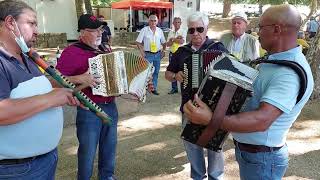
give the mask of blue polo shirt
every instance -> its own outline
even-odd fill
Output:
[[[0,126],[0,159],[11,159],[26,158],[47,153],[56,148],[61,137],[63,126],[63,116],[62,107],[48,109],[37,114],[18,123],[10,125],[4,125]],[[47,93],[51,91],[52,87],[49,81],[39,70],[35,63],[26,56],[23,56],[24,65],[22,64],[10,54],[0,47],[0,101],[10,98],[11,99],[17,99],[30,97]]]
[[[278,108],[283,112],[272,124],[266,131],[250,133],[232,133],[234,139],[235,139],[239,142],[258,145],[264,145],[272,147],[278,147],[285,144],[287,134],[293,123],[297,118],[305,104],[308,100],[313,90],[314,83],[312,73],[309,65],[305,57],[302,53],[300,47],[296,47],[287,51],[270,55],[268,59],[271,60],[288,60],[296,62],[303,67],[307,75],[307,88],[305,93],[301,100],[296,105],[296,100],[299,92],[300,84],[300,79],[296,73],[291,68],[279,65],[269,64],[263,64],[259,65],[259,75],[253,85],[254,87],[254,95],[245,105],[244,111],[250,111],[255,110],[259,107],[260,103],[265,102]]]

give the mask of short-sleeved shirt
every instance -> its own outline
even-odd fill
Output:
[[[54,108],[51,108],[38,113],[17,123],[9,125],[4,125],[0,126],[0,159],[17,159],[31,157],[47,153],[56,148],[61,137],[63,126],[63,112],[61,107]],[[17,59],[0,47],[0,101],[7,99],[20,99],[48,93],[52,90],[52,86],[49,80],[43,75],[34,62],[25,55],[22,55],[23,57],[24,64],[20,63]],[[10,107],[14,109],[16,107]]]
[[[88,71],[89,66],[88,59],[98,55],[100,53],[101,53],[81,42],[77,42],[64,49],[59,60],[58,60],[56,68],[64,75],[67,76],[71,76],[80,75]],[[97,95],[93,95],[91,87],[89,87],[82,90],[82,92],[88,96],[93,102],[98,103],[108,103],[113,101],[115,97],[105,97]],[[107,53],[109,52],[105,52],[103,53]]]
[[[319,23],[315,20],[310,20],[312,21],[308,22],[307,27],[308,32],[317,32],[319,28]]]
[[[293,69],[284,66],[272,64],[259,64],[259,74],[253,85],[254,89],[254,96],[248,100],[243,111],[253,111],[259,107],[260,103],[265,102],[274,106],[281,110],[283,112],[271,125],[268,129],[262,132],[246,133],[232,133],[234,139],[240,142],[244,143],[269,146],[272,147],[279,147],[285,144],[287,134],[292,124],[297,118],[306,102],[307,102],[312,93],[314,84],[311,69],[305,57],[302,53],[300,47],[296,47],[287,51],[273,54],[268,57],[269,60],[289,60],[297,63],[301,65],[307,74],[307,88],[304,95],[301,100],[297,103],[296,102],[300,87],[300,79]]]
[[[181,28],[177,31],[176,31],[172,29],[169,31],[167,39],[167,43],[171,38],[175,38],[179,36],[182,36],[185,43],[186,43],[186,39],[187,33],[184,29]],[[171,47],[171,51],[170,49],[171,53],[173,51]]]
[[[190,56],[194,53],[191,51],[189,51],[182,47],[178,47],[180,48],[172,55],[172,60],[169,64],[167,68],[167,71],[171,71],[172,72],[177,73],[184,70],[184,63],[188,64],[189,66],[192,62],[192,57]],[[223,51],[224,52],[228,52],[228,50],[224,47],[222,43],[218,42],[215,43],[213,40],[207,38],[203,45],[201,47],[197,52],[200,52],[206,49]],[[195,93],[192,91],[191,87],[183,88],[181,87],[182,93],[181,91],[182,98],[182,102],[180,107],[180,111],[183,112],[182,109],[184,104],[193,97]],[[184,46],[191,48],[192,46],[190,43]]]
[[[161,50],[161,44],[163,44],[166,42],[165,39],[163,31],[160,28],[156,27],[156,30],[154,34],[149,26],[145,26],[147,27],[142,28],[136,40],[136,42],[143,43],[144,51],[151,51],[151,43],[153,42],[157,43],[156,44],[157,51]]]

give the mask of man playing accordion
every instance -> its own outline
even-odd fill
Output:
[[[266,50],[269,55],[267,59],[271,61],[276,60],[281,61],[285,60],[298,63],[304,70],[307,78],[306,88],[302,98],[298,98],[300,86],[303,86],[300,82],[301,77],[292,69],[287,67],[273,64],[259,64],[259,74],[253,85],[253,97],[246,102],[243,112],[237,114],[224,116],[220,128],[231,132],[234,139],[236,159],[239,165],[241,179],[249,180],[260,179],[281,179],[285,173],[288,166],[288,151],[286,143],[286,137],[289,129],[298,116],[311,94],[313,89],[313,78],[309,65],[296,42],[297,34],[301,24],[301,17],[297,10],[291,5],[279,5],[268,8],[260,18],[259,25],[259,39],[262,47]],[[198,106],[194,106],[192,101],[186,103],[183,110],[186,115],[193,123],[207,125],[213,115],[212,111],[199,98],[195,96],[195,101]]]
[[[201,52],[208,49],[222,51],[226,52],[227,51],[221,43],[216,43],[212,40],[207,37],[207,33],[209,21],[208,17],[200,12],[196,12],[188,17],[188,32],[190,36],[190,40],[191,42],[186,45],[179,48],[172,56],[172,60],[169,64],[165,73],[165,78],[171,82],[176,81],[183,82],[186,78],[183,71],[185,65],[192,66],[192,54]],[[187,153],[188,159],[191,165],[191,178],[196,179],[201,179],[205,178],[207,173],[209,179],[222,179],[224,168],[224,163],[223,156],[222,152],[215,152],[208,149],[208,172],[206,172],[204,153],[204,149],[201,147],[186,141],[183,141]],[[182,120],[183,128],[188,122],[185,116],[182,108],[185,103],[192,98],[195,93],[190,86],[186,87],[187,88],[182,87],[181,90],[182,98],[182,102],[180,110],[182,113]]]

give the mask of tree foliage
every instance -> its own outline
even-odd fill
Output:
[[[117,2],[121,0],[91,0],[93,6],[110,6],[112,2]]]

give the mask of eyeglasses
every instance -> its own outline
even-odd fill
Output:
[[[200,33],[204,32],[204,27],[198,27],[194,28],[189,28],[188,30],[188,34],[194,34],[195,32],[196,31]]]
[[[271,26],[275,26],[277,24],[264,25],[262,25],[258,24],[258,29],[259,31],[265,27]]]
[[[103,28],[99,28],[97,29],[84,29],[85,31],[92,32],[97,32],[95,33],[101,32],[101,33],[105,32],[105,29]]]

